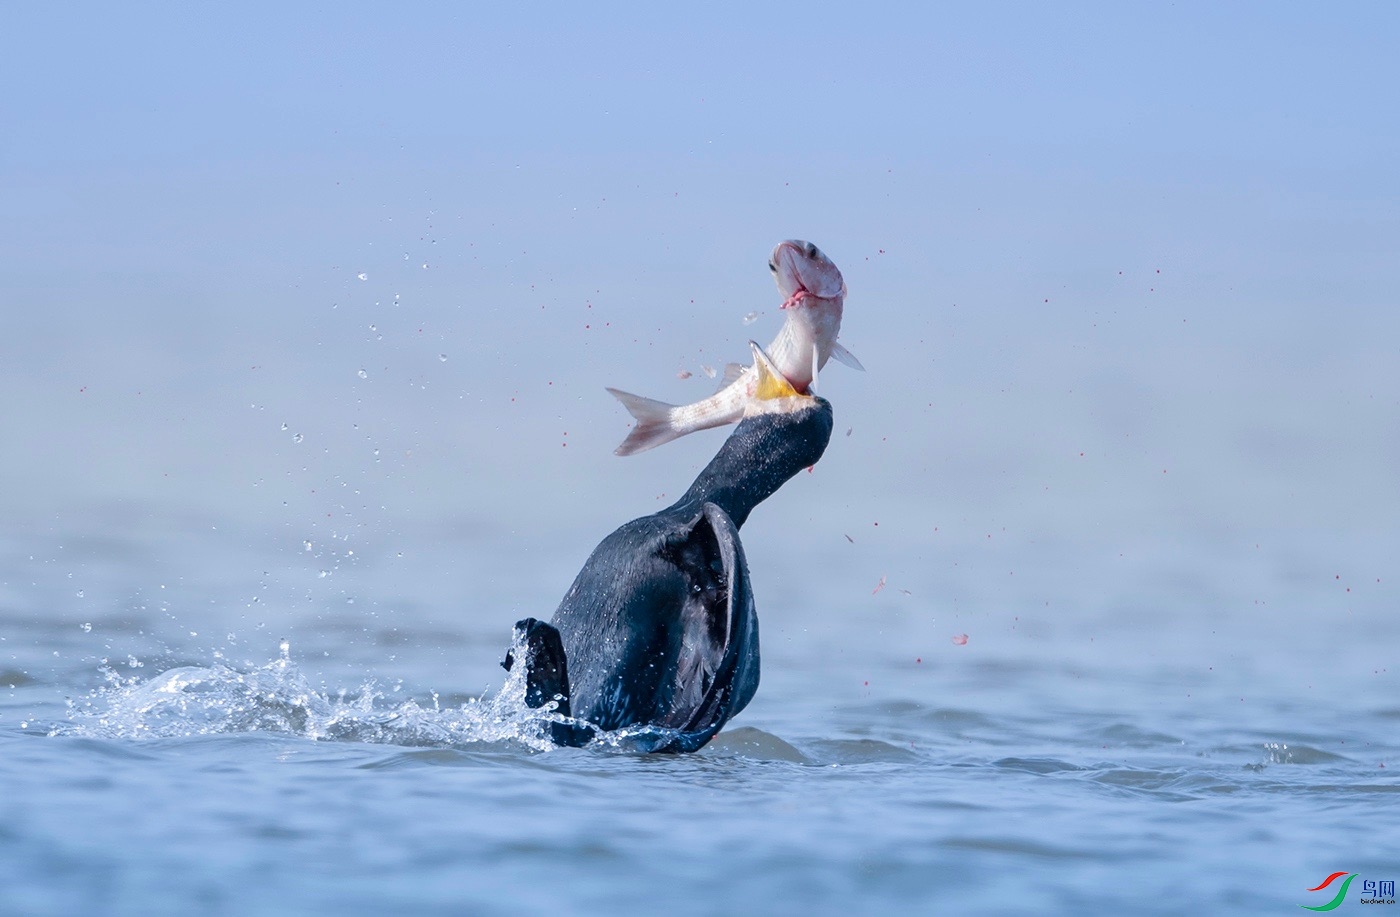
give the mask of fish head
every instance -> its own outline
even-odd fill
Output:
[[[785,240],[774,248],[769,264],[777,286],[786,303],[795,303],[807,296],[830,300],[845,296],[846,288],[841,272],[834,263],[814,243],[798,240]]]

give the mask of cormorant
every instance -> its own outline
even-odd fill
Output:
[[[822,398],[798,393],[774,367],[760,348],[752,344],[759,379],[745,417],[683,496],[670,507],[622,525],[596,546],[548,624],[529,617],[516,624],[516,646],[526,662],[527,705],[535,708],[557,700],[557,711],[589,725],[551,724],[553,742],[562,745],[584,746],[600,730],[648,726],[643,746],[650,751],[694,751],[706,743],[753,698],[759,681],[758,623],[739,529],[753,509],[801,469],[813,465],[823,454],[833,428],[831,405]],[[508,670],[516,660],[508,654],[504,665]]]

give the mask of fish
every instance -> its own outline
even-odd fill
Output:
[[[809,394],[819,372],[830,358],[864,372],[861,362],[837,341],[848,287],[835,263],[814,244],[800,240],[784,240],[774,248],[768,265],[783,301],[779,307],[787,313],[785,323],[766,351],[753,343],[755,362],[747,367],[732,362],[726,369],[720,390],[708,398],[686,405],[675,405],[609,387],[605,390],[617,398],[636,420],[635,426],[614,452],[620,457],[640,453],[699,430],[726,425],[742,419],[759,383],[758,360],[763,354],[798,393]]]

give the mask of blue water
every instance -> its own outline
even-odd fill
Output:
[[[119,526],[94,516],[83,531],[10,533],[0,583],[0,912],[20,914],[471,913],[1092,913],[1275,912],[1323,902],[1307,890],[1338,869],[1381,880],[1399,874],[1400,702],[1393,691],[1394,585],[1373,574],[1388,561],[1359,544],[1276,550],[1172,547],[1088,579],[1092,557],[1022,557],[1022,599],[951,602],[891,583],[844,590],[839,542],[821,565],[749,538],[763,639],[763,682],[755,703],[695,756],[643,756],[617,740],[584,750],[552,749],[497,667],[520,606],[561,590],[593,540],[560,534],[556,550],[462,530],[361,547],[357,563],[320,576],[329,549],[173,519]]]

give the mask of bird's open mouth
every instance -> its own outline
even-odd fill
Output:
[[[808,391],[799,391],[776,366],[768,355],[756,342],[750,341],[757,377],[749,404],[746,408],[746,414],[765,413],[783,413],[803,409],[816,403],[815,397]]]

